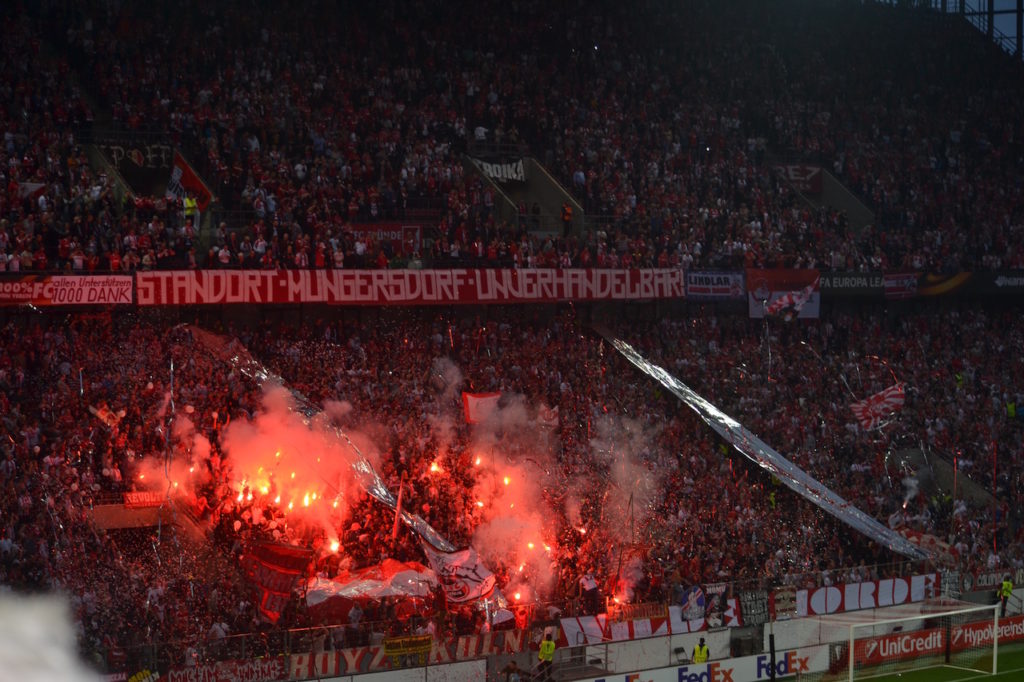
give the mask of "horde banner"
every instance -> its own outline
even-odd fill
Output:
[[[548,269],[340,270],[269,270],[149,271],[136,273],[137,303],[142,306],[163,305],[292,303],[318,303],[343,305],[525,303],[566,301],[635,300],[685,297],[685,277],[682,269],[607,270],[585,269]]]

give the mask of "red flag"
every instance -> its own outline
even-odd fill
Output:
[[[864,431],[876,428],[883,418],[897,411],[903,406],[905,399],[905,385],[902,381],[850,406]]]
[[[253,546],[243,559],[243,565],[249,578],[257,585],[261,593],[259,611],[275,624],[290,598],[292,589],[303,576],[314,552],[303,547],[266,543],[261,543]]]

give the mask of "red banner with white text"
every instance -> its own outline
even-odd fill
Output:
[[[0,280],[0,305],[68,306],[91,305],[132,305],[132,287],[133,279],[131,275],[102,275],[98,276],[76,275],[67,276],[49,275],[26,275],[18,277]]]
[[[944,628],[938,627],[919,631],[901,632],[858,640],[854,646],[856,665],[875,665],[897,659],[906,660],[945,652],[947,632]],[[948,629],[949,650],[954,653],[970,648],[991,646],[993,641],[993,623],[991,619],[985,619],[978,622],[955,624]],[[1024,640],[1024,615],[999,620],[999,644]]]
[[[277,622],[278,618],[291,597],[292,590],[305,575],[305,571],[313,555],[311,550],[296,546],[261,543],[253,546],[243,559],[243,565],[247,575],[257,586],[261,593],[258,607],[261,613],[273,622]]]
[[[634,300],[685,298],[685,271],[677,269],[616,270],[563,269],[341,270],[251,270],[149,271],[136,273],[137,302],[140,306],[171,305],[294,303],[317,303],[341,305],[396,305],[514,303],[538,303],[564,301]]]

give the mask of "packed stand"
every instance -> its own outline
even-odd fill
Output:
[[[745,265],[779,265],[843,270],[1005,268],[1023,265],[1015,237],[1020,229],[1019,66],[1006,62],[962,21],[853,4],[784,13],[758,2],[729,5],[594,7],[584,13],[559,15],[542,5],[451,7],[442,12],[376,6],[372,12],[321,7],[300,14],[279,8],[170,13],[177,30],[135,7],[91,15],[84,6],[69,18],[68,49],[81,54],[116,124],[128,129],[169,131],[180,140],[200,142],[215,192],[231,205],[255,211],[249,239],[269,242],[272,263],[286,267],[378,266],[395,257],[384,244],[336,249],[351,221],[400,219],[416,206],[440,206],[439,237],[425,256],[481,259],[504,250],[511,262],[552,265],[739,267]],[[464,178],[460,154],[477,140],[527,145],[597,220],[595,229],[574,238],[526,238],[519,227],[495,223],[489,211],[495,198]],[[847,227],[843,214],[810,207],[772,171],[772,153],[823,162],[876,211],[876,224],[863,232]],[[220,260],[220,243],[213,263],[245,263],[244,232]],[[474,43],[463,28],[469,24],[477,36],[503,35],[503,47]],[[848,61],[866,41],[877,47],[871,59]],[[205,37],[183,45],[171,37],[180,33]],[[151,66],[130,69],[142,49]],[[523,26],[523,32],[500,31],[495,23]],[[904,68],[908,54],[921,68]]]
[[[602,594],[636,601],[676,599],[687,585],[733,580],[777,584],[804,573],[798,585],[872,577],[870,565],[895,559],[886,551],[840,530],[837,523],[730,451],[686,408],[636,372],[570,312],[537,316],[514,309],[483,319],[427,313],[420,315],[232,330],[260,361],[318,406],[328,399],[349,402],[343,428],[367,432],[379,453],[379,473],[392,491],[404,480],[405,502],[457,546],[476,545],[502,586],[533,586],[530,598],[555,605],[537,618],[599,607],[581,599],[580,578],[592,573]],[[424,562],[417,539],[405,529],[392,541],[393,512],[365,496],[355,498],[338,532],[339,551],[328,552],[323,533],[289,524],[285,511],[268,505],[257,524],[253,507],[238,503],[230,455],[220,450],[227,423],[253,419],[263,410],[261,388],[198,347],[187,331],[152,318],[27,318],[6,325],[0,379],[3,414],[4,584],[17,589],[63,589],[74,595],[84,649],[113,666],[139,644],[176,641],[167,662],[184,665],[232,651],[215,638],[274,629],[259,616],[238,559],[256,538],[317,547],[315,571],[326,577],[391,558]],[[1020,362],[1006,368],[993,338],[1011,344],[1023,331],[1010,312],[977,309],[944,316],[920,314],[894,321],[848,312],[797,327],[708,313],[623,327],[626,337],[800,465],[877,518],[936,535],[956,548],[963,569],[1019,565],[1019,422],[1007,412],[1021,374]],[[479,505],[481,484],[507,466],[535,480],[543,507],[552,510],[543,532],[552,546],[550,566],[518,567],[482,537],[490,513]],[[902,483],[913,475],[892,458],[889,443],[923,444],[932,456],[957,457],[963,473],[985,481],[990,442],[1000,450],[1000,508],[996,511],[918,494]],[[460,390],[521,395],[532,419],[537,406],[558,407],[558,424],[544,428],[496,430],[486,439],[461,416]],[[89,508],[135,488],[165,491],[180,503],[163,529],[103,532],[92,526]],[[186,419],[211,443],[202,465],[209,481],[182,496],[142,462],[185,459],[189,447],[174,424]],[[909,386],[906,408],[878,433],[857,430],[848,404],[882,387],[892,372]],[[480,613],[439,611],[432,627],[441,635],[485,627]],[[401,633],[414,625],[390,603],[363,620],[387,619]],[[304,608],[289,608],[277,627],[314,625]],[[943,342],[952,323],[965,343]],[[626,492],[621,464],[640,486]],[[349,633],[349,644],[369,638],[369,629]],[[624,526],[633,529],[629,544],[621,541]],[[174,404],[168,401],[174,359]],[[909,333],[920,343],[901,343]]]

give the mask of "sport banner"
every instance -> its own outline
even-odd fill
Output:
[[[781,269],[773,270],[747,269],[746,279],[749,314],[751,318],[760,319],[768,316],[779,315],[788,320],[794,317],[803,318],[818,318],[820,313],[820,279],[818,270],[808,269]]]
[[[737,299],[742,299],[744,294],[744,277],[742,272],[692,271],[688,271],[686,275],[686,294],[689,298],[714,300]]]
[[[132,288],[133,278],[129,275],[103,275],[97,276],[24,275],[0,280],[0,305],[68,306],[91,305],[132,305]]]
[[[316,303],[340,305],[402,305],[508,303],[537,303],[567,301],[634,300],[685,298],[685,276],[681,269],[612,270],[582,269],[521,269],[369,270],[247,270],[145,271],[136,273],[137,301],[139,306],[159,305],[254,304],[279,303]]]

